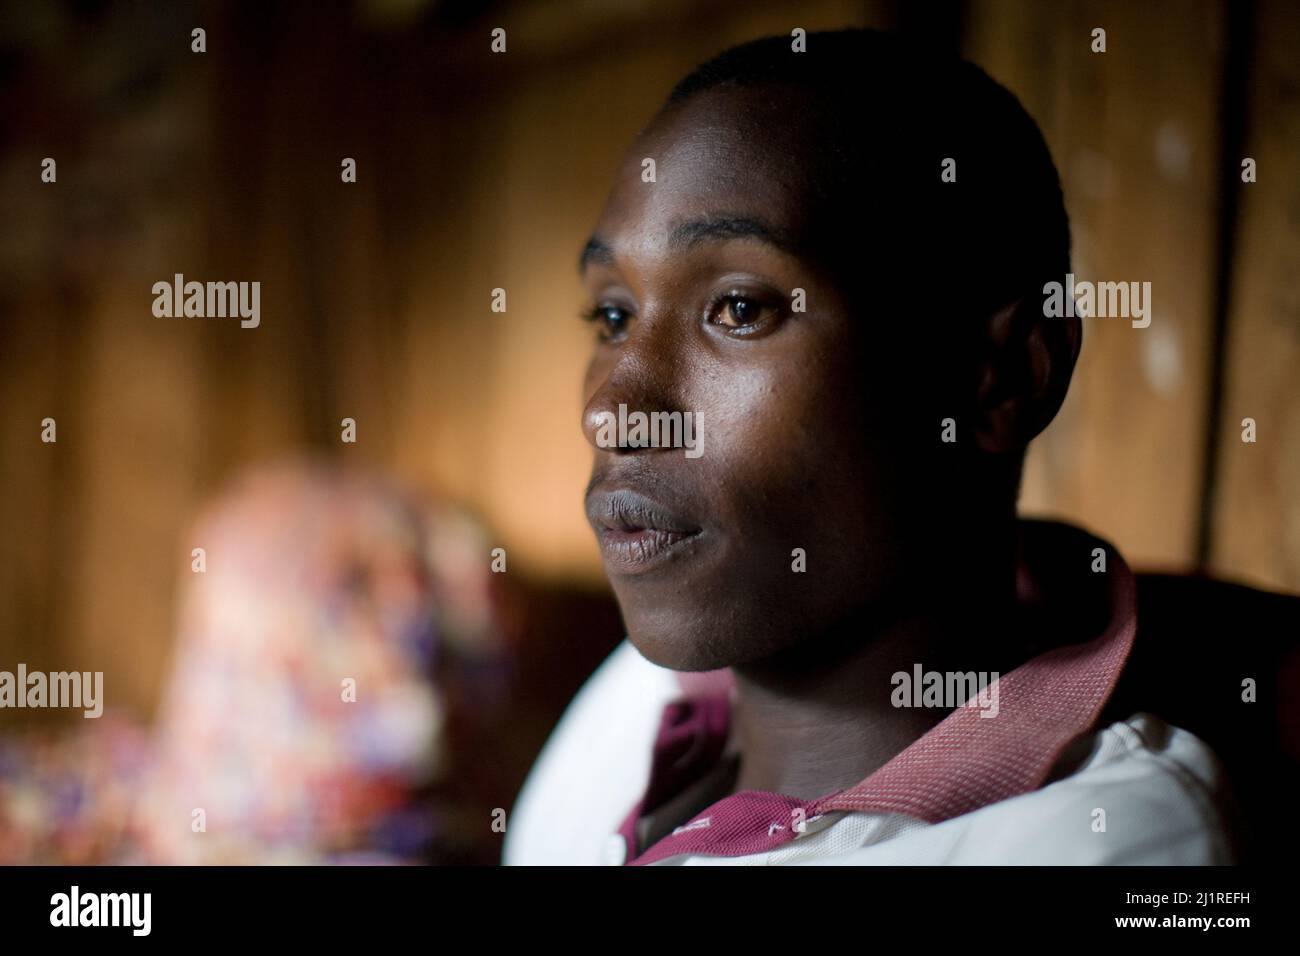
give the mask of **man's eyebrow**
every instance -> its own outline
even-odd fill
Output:
[[[585,244],[579,258],[578,269],[580,275],[591,264],[612,265],[614,261],[613,247],[597,236],[592,236]]]
[[[669,249],[683,249],[704,241],[738,238],[755,238],[789,252],[796,252],[796,244],[790,235],[758,219],[744,216],[721,215],[683,222],[674,228],[669,238]]]
[[[798,245],[789,234],[758,219],[744,216],[722,215],[686,221],[674,227],[669,237],[668,248],[676,250],[684,249],[705,241],[719,241],[737,238],[755,238],[793,254],[798,252]],[[599,236],[592,236],[585,245],[579,258],[578,269],[581,274],[590,264],[612,265],[614,261],[613,248]]]

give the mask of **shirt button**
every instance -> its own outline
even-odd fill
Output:
[[[604,861],[607,866],[620,866],[624,864],[627,858],[627,847],[625,837],[616,833],[607,840],[604,853]]]

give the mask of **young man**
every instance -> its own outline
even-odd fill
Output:
[[[1080,319],[1045,317],[1043,287],[1069,273],[1069,231],[1056,171],[1036,126],[1011,95],[971,64],[935,58],[871,31],[810,34],[805,53],[779,37],[735,47],[687,76],[629,150],[580,264],[597,336],[585,386],[584,427],[595,452],[586,505],[629,636],[576,697],[534,768],[508,825],[506,863],[760,864],[779,863],[1218,863],[1234,859],[1219,763],[1200,739],[1142,712],[1108,725],[1097,722],[1129,655],[1136,628],[1134,578],[1114,548],[1074,527],[1017,519],[1016,502],[1025,446],[1060,409],[1081,342]],[[637,412],[692,422],[694,442],[651,440],[620,427]]]

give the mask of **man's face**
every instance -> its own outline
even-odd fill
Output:
[[[903,433],[915,426],[908,395],[907,355],[869,346],[893,315],[850,310],[849,292],[801,253],[810,228],[808,153],[818,148],[815,132],[805,126],[795,93],[717,88],[697,95],[655,121],[629,150],[587,249],[583,277],[597,337],[584,383],[584,430],[595,451],[587,508],[632,643],[651,661],[677,670],[705,670],[757,660],[834,625],[894,587],[903,568],[917,567],[906,553],[924,548],[911,517],[922,510]],[[624,411],[692,413],[703,452],[690,458],[682,447],[602,447],[601,425]],[[643,159],[655,160],[655,182],[643,182]],[[862,262],[861,283],[886,281]],[[793,311],[799,289],[805,311]]]

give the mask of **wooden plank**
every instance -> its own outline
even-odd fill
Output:
[[[1257,5],[1256,41],[1252,63],[1246,153],[1257,162],[1257,182],[1243,183],[1229,327],[1218,488],[1214,509],[1212,564],[1214,572],[1260,586],[1300,591],[1300,254],[1300,38],[1300,16],[1292,3],[1268,0]],[[1244,418],[1256,420],[1257,442],[1242,442]]]

